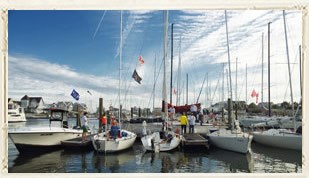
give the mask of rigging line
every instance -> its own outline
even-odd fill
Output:
[[[162,57],[162,61],[160,65],[159,70],[156,77],[155,82],[156,85],[157,83],[157,81],[159,77],[163,64],[163,59]],[[155,88],[153,87],[150,99],[149,100],[147,107],[150,107],[150,102],[152,98],[154,91],[155,93]]]
[[[97,26],[96,30],[92,38],[93,39],[94,39],[99,29],[104,18],[107,11],[105,9],[104,12],[98,25]]]

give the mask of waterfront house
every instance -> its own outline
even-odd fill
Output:
[[[73,103],[68,101],[61,101],[57,103],[57,108],[66,110],[71,111],[73,110]]]
[[[20,107],[21,106],[21,102],[19,101],[15,101],[11,98],[8,98],[8,109],[15,109]]]
[[[74,103],[73,106],[73,111],[82,111],[80,112],[88,111],[88,108],[86,104],[82,103]]]
[[[25,112],[34,113],[43,113],[44,106],[44,102],[42,97],[30,97],[26,95],[25,96],[21,98],[21,107],[23,107],[25,111]]]

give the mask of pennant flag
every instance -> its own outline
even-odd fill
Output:
[[[87,92],[91,95],[92,95],[90,91],[88,89]]]
[[[256,97],[257,94],[255,90],[253,88],[252,94],[251,92],[251,97]]]
[[[136,71],[135,69],[132,76],[132,77],[134,80],[140,84],[141,84],[141,82],[142,78],[140,77]]]
[[[79,100],[79,96],[80,96],[78,92],[77,91],[76,92],[74,88],[71,93],[71,95],[74,99],[78,101]]]
[[[140,63],[140,65],[143,65],[144,64],[144,60],[142,56],[140,55],[138,59],[138,60]]]

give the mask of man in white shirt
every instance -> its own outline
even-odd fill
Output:
[[[89,128],[88,127],[88,121],[87,114],[89,113],[85,112],[84,113],[84,114],[81,119],[82,123],[82,127],[81,127],[83,130],[82,137],[82,141],[85,141],[86,139],[87,133]]]
[[[192,114],[194,113],[190,113],[188,120],[189,118],[189,133],[194,133],[194,127],[196,119],[196,117]]]

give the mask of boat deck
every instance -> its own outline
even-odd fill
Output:
[[[184,134],[183,137],[182,142],[182,146],[188,146],[199,145],[204,146],[208,149],[209,149],[209,145],[208,140],[199,134],[198,133],[195,133],[191,134]]]
[[[64,147],[77,148],[84,148],[91,147],[92,143],[91,139],[89,138],[91,137],[87,137],[85,141],[82,141],[82,138],[76,138],[63,141],[61,141],[61,143]]]

